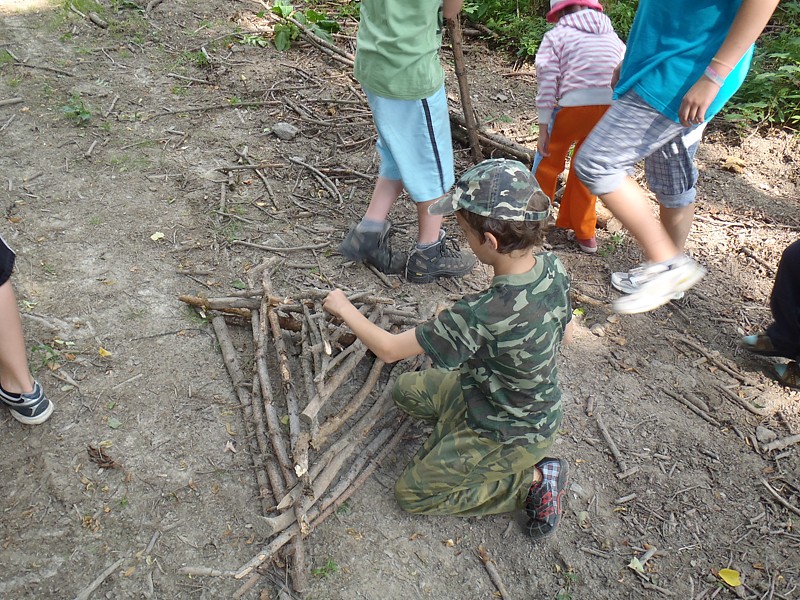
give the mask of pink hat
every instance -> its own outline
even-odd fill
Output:
[[[550,11],[547,13],[546,18],[547,22],[553,23],[557,21],[556,15],[564,9],[570,6],[583,6],[601,11],[603,13],[603,9],[598,0],[550,0]]]

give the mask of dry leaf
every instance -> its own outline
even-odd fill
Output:
[[[164,238],[165,236],[166,235],[162,232],[158,231],[152,235],[150,236],[152,241],[158,241]]]
[[[724,161],[722,168],[736,173],[743,173],[745,169],[746,163],[741,159],[737,157],[733,156],[728,156]]]
[[[232,440],[228,440],[225,447],[225,451],[229,451],[235,454],[237,450],[233,441]]]
[[[738,571],[731,569],[724,568],[719,570],[719,577],[727,584],[732,587],[737,587],[742,585],[740,575]]]
[[[87,452],[91,461],[95,463],[102,468],[108,469],[115,468],[121,468],[121,465],[115,461],[104,451],[102,447],[95,447],[91,445],[87,445]]]
[[[100,346],[98,352],[100,356],[104,358],[111,357],[112,353],[101,347]]]

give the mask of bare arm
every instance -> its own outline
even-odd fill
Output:
[[[709,66],[722,78],[726,78],[748,49],[760,35],[777,6],[779,0],[743,0],[730,29],[723,43]],[[679,112],[680,121],[685,126],[701,123],[705,120],[705,113],[719,91],[719,85],[703,75],[684,96]]]
[[[392,363],[406,358],[424,353],[416,338],[414,328],[398,334],[394,334],[383,329],[370,321],[350,302],[341,290],[336,289],[329,293],[324,302],[323,308],[330,313],[342,319],[355,334],[378,358],[387,363]]]
[[[572,319],[567,325],[564,332],[562,339],[562,346],[566,345],[570,345],[573,341],[574,333],[574,319]]]
[[[456,18],[460,12],[462,8],[463,4],[463,0],[444,0],[443,5],[443,15],[444,19],[448,20]]]

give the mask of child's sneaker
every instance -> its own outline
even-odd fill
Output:
[[[359,231],[358,226],[353,226],[338,247],[339,252],[348,260],[363,262],[369,263],[385,274],[400,274],[404,272],[408,256],[403,252],[394,252],[388,239],[390,233],[391,225],[388,220],[384,222],[383,230],[377,232]]]
[[[633,268],[630,272],[613,272],[611,276],[611,283],[614,288],[623,293],[628,294],[635,293],[640,288],[635,279],[636,273],[644,267]],[[685,292],[678,292],[672,295],[671,300],[680,300],[685,296]]]
[[[562,514],[562,503],[568,479],[568,463],[562,459],[545,458],[535,465],[541,472],[543,477],[541,481],[532,484],[529,489],[525,505],[525,511],[530,519],[527,525],[529,535],[536,541],[542,541],[552,536],[560,522]]]
[[[685,255],[681,254],[672,259],[659,263],[651,263],[635,269],[629,275],[637,287],[636,291],[615,300],[612,304],[612,308],[615,312],[623,314],[632,314],[650,311],[670,301],[677,293],[686,291],[702,279],[706,272],[704,268],[696,262]]]
[[[596,254],[598,249],[596,237],[592,236],[591,238],[585,239],[575,239],[581,251],[592,254]]]
[[[41,386],[37,381],[34,381],[34,388],[32,392],[24,394],[15,394],[7,392],[0,386],[0,399],[11,411],[12,416],[19,421],[25,424],[31,425],[43,423],[48,419],[53,411],[54,407],[53,403],[47,399]]]
[[[424,249],[417,248],[410,254],[406,271],[408,280],[415,283],[428,283],[440,278],[461,277],[472,271],[477,259],[470,253],[462,252],[455,240],[450,240],[444,231],[441,231],[439,241],[433,245]]]

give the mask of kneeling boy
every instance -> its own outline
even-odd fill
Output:
[[[551,252],[532,253],[534,247],[540,245],[549,212],[549,201],[528,169],[519,162],[492,158],[468,170],[456,184],[454,191],[430,206],[432,214],[454,214],[477,258],[495,270],[490,288],[480,293],[466,296],[425,324],[395,335],[371,323],[347,299],[342,290],[334,290],[325,298],[324,309],[344,320],[354,333],[382,360],[388,363],[425,353],[436,368],[401,375],[393,391],[395,402],[406,413],[435,423],[432,434],[402,474],[394,489],[399,503],[406,511],[423,514],[484,515],[507,512],[524,507],[529,518],[527,530],[536,541],[553,535],[560,519],[568,468],[567,461],[546,457],[562,418],[561,394],[557,378],[557,354],[571,318],[568,277],[559,259]]]

